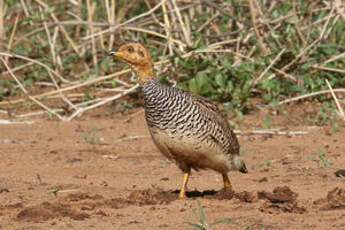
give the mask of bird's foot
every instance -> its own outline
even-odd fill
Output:
[[[185,191],[181,190],[178,196],[179,199],[183,199],[186,198]]]
[[[228,177],[227,174],[222,174],[223,178],[224,186],[224,191],[229,192],[233,192],[232,186]]]

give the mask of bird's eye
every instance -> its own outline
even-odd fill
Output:
[[[127,49],[129,53],[130,51],[130,53],[134,52],[134,48],[131,46],[130,45]]]
[[[138,53],[141,57],[144,57],[144,53],[143,52],[139,50]]]

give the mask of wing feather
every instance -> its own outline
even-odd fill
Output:
[[[183,91],[184,93],[190,97],[194,104],[195,102],[201,110],[211,118],[210,121],[213,122],[222,129],[224,133],[227,140],[223,140],[225,141],[218,140],[220,139],[216,137],[210,137],[214,140],[215,144],[222,148],[224,148],[225,152],[229,154],[239,154],[239,151],[240,147],[236,136],[229,124],[227,117],[225,113],[220,111],[214,103],[210,100],[201,96],[187,91]],[[227,144],[226,145],[226,141],[229,143]]]

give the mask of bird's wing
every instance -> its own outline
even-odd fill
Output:
[[[218,109],[216,105],[210,100],[198,95],[188,92],[185,91],[186,94],[190,96],[192,101],[198,105],[202,110],[203,112],[209,114],[207,115],[211,117],[210,121],[216,123],[216,125],[220,126],[227,138],[228,144],[224,143],[222,143],[215,137],[211,137],[215,142],[218,145],[223,148],[227,148],[225,152],[232,154],[239,154],[239,151],[240,147],[235,134],[231,128],[226,115]]]

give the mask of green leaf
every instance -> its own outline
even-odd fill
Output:
[[[225,87],[226,83],[226,78],[223,74],[219,73],[215,75],[215,80],[218,86],[223,87]]]
[[[188,224],[199,229],[204,230],[205,229],[203,225],[197,223],[189,222],[185,222]]]
[[[53,12],[54,12],[55,8],[56,7],[48,7],[50,6],[46,7],[44,10],[44,13],[49,14]]]
[[[292,16],[294,17],[288,17],[290,18],[286,19],[286,22],[290,24],[294,24],[298,22],[299,20],[297,16]]]
[[[205,226],[207,225],[205,218],[205,214],[202,206],[201,205],[200,201],[198,200],[197,199],[198,207],[199,207],[200,221],[204,227]]]
[[[318,161],[317,158],[313,157],[309,157],[306,159],[313,161]]]

